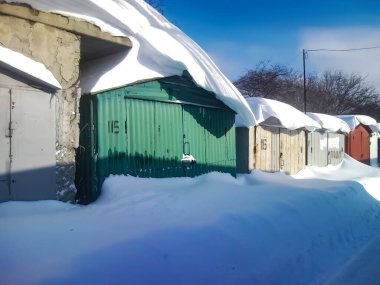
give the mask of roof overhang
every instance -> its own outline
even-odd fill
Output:
[[[85,61],[105,56],[114,53],[129,49],[132,47],[132,43],[128,37],[124,37],[114,36],[107,32],[102,31],[99,27],[89,22],[66,16],[60,14],[43,12],[32,8],[28,4],[16,3],[9,4],[0,0],[0,15],[11,16],[30,21],[40,23],[81,36],[81,60]]]

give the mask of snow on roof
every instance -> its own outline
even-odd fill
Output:
[[[185,70],[189,72],[196,84],[205,89],[214,92],[217,98],[222,101],[241,116],[245,124],[250,125],[255,124],[255,118],[239,91],[223,74],[204,51],[192,40],[180,30],[142,0],[130,0],[126,1],[108,0],[24,0],[20,1],[6,0],[8,2],[26,3],[39,10],[70,16],[90,22],[100,27],[100,29],[115,36],[124,36],[129,38],[133,44],[131,50],[112,55],[106,58],[88,63],[82,70],[81,86],[83,92],[95,92],[118,87],[143,80],[174,75],[182,75]]]
[[[274,125],[286,128],[292,130],[303,128],[312,131],[316,129],[321,128],[321,125],[300,111],[288,104],[279,101],[257,97],[250,97],[246,99],[248,104],[253,112],[258,124],[263,122],[270,118],[275,118],[279,120],[280,125]],[[236,116],[236,126],[243,126],[240,116]],[[269,123],[268,126],[273,124]]]
[[[335,116],[343,120],[347,123],[350,128],[351,131],[353,131],[357,126],[361,124],[367,126],[369,126],[374,132],[378,132],[378,125],[376,121],[376,120],[369,116],[365,115],[339,115]]]
[[[376,125],[371,125],[369,126],[371,130],[375,133],[376,133],[380,134],[380,123],[376,123]]]
[[[322,127],[324,129],[330,132],[337,132],[348,133],[350,132],[350,128],[347,123],[343,120],[335,116],[325,114],[317,113],[307,112],[307,115],[319,123]]]
[[[20,73],[25,76],[34,79],[32,80],[40,81],[46,84],[46,85],[55,89],[60,89],[62,88],[60,84],[49,70],[45,66],[44,64],[37,62],[30,58],[20,53],[11,50],[4,47],[0,45],[0,65],[4,66],[7,68],[12,69],[18,73]]]

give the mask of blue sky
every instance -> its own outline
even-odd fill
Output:
[[[334,49],[357,48],[371,46],[380,46],[380,0],[364,0],[360,1],[346,0],[295,1],[225,0],[214,1],[208,0],[163,0],[165,16],[199,44],[213,59],[230,80],[235,80],[249,69],[254,68],[259,61],[264,60],[288,65],[296,69],[302,70],[302,48],[309,49],[327,48]],[[328,69],[342,70],[348,73],[355,72],[363,75],[380,90],[380,49],[355,52],[309,52],[306,66],[308,71],[319,72]]]

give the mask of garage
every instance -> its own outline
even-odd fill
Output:
[[[106,177],[112,174],[132,175],[138,177],[192,177],[214,171],[229,173],[235,177],[236,171],[235,124],[235,112],[215,97],[213,93],[199,87],[188,76],[173,76],[160,79],[130,85],[94,94],[87,94],[82,96],[80,108],[81,119],[80,124],[80,145],[77,152],[76,185],[78,192],[77,199],[82,203],[86,204],[95,200],[100,193],[101,186]]]
[[[0,201],[17,200],[55,199],[56,194],[55,175],[55,140],[56,136],[55,123],[55,100],[54,91],[49,90],[45,87],[4,69],[0,69],[0,164]]]

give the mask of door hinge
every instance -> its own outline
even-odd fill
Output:
[[[10,121],[9,124],[8,129],[6,129],[5,137],[7,137],[11,138],[13,135],[14,125],[13,121]]]

